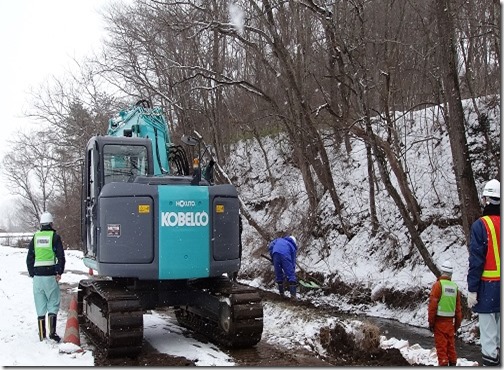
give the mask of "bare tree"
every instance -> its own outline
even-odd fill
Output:
[[[465,119],[461,102],[461,97],[457,67],[457,55],[455,45],[455,40],[452,2],[448,0],[436,1],[436,12],[438,27],[440,66],[443,72],[443,85],[448,104],[448,112],[446,116],[448,131],[450,139],[455,176],[460,203],[462,224],[466,238],[467,246],[469,243],[469,236],[471,223],[480,216],[480,210],[477,191],[472,170],[465,133]]]
[[[420,107],[447,104],[446,126],[450,136],[457,186],[460,192],[461,216],[448,221],[463,223],[464,231],[479,210],[465,134],[466,124],[460,102],[462,98],[477,97],[497,93],[496,77],[500,75],[500,28],[496,27],[499,10],[495,2],[458,2],[462,11],[456,16],[452,10],[455,0],[365,1],[263,0],[236,0],[232,8],[220,1],[137,0],[112,5],[104,15],[110,26],[103,52],[79,65],[82,73],[71,76],[68,80],[56,80],[37,91],[31,117],[45,124],[44,139],[51,145],[50,158],[55,164],[53,171],[54,191],[52,195],[60,210],[73,209],[66,216],[69,242],[78,227],[78,210],[75,189],[79,184],[81,152],[90,135],[105,132],[111,115],[141,98],[146,98],[165,109],[173,138],[198,130],[212,146],[216,161],[225,165],[231,142],[252,136],[262,149],[271,188],[275,186],[268,156],[261,144],[265,135],[281,135],[288,143],[286,155],[302,176],[307,217],[303,221],[308,231],[317,226],[320,201],[328,195],[333,205],[335,227],[350,240],[358,226],[350,224],[344,199],[340,199],[330,157],[347,158],[352,149],[352,138],[356,136],[366,144],[371,229],[375,233],[381,226],[376,211],[375,196],[384,188],[400,210],[413,243],[434,273],[435,269],[422,242],[421,232],[433,219],[422,219],[423,205],[409,172],[413,162],[409,153],[420,143],[429,143],[435,130],[444,131],[444,125],[428,128],[426,136],[413,142],[407,137],[407,114]],[[439,194],[436,180],[443,169],[433,162],[431,178],[434,193]],[[254,223],[261,236],[271,237],[267,226]],[[457,46],[464,64],[457,64]],[[494,141],[488,136],[488,148],[493,148]],[[479,112],[482,128],[487,127]]]
[[[82,66],[79,74],[69,75],[67,79],[52,78],[32,92],[32,108],[26,115],[40,124],[41,128],[37,134],[46,145],[43,152],[37,153],[42,159],[46,159],[51,165],[50,179],[52,186],[50,210],[55,215],[55,222],[66,246],[77,249],[80,245],[81,177],[82,166],[86,145],[91,136],[105,133],[113,113],[118,111],[118,101],[103,92],[96,75]],[[11,155],[16,156],[14,151]]]
[[[37,228],[39,224],[39,217],[45,211],[50,211],[53,205],[51,201],[54,197],[56,186],[53,175],[56,164],[50,154],[52,149],[50,143],[42,132],[36,132],[32,134],[20,134],[18,138],[11,140],[11,145],[15,149],[5,155],[2,163],[6,181],[10,186],[11,194],[19,196],[20,200],[19,205],[22,211],[18,213],[22,223],[29,228]]]

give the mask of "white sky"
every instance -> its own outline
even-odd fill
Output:
[[[30,100],[29,92],[31,88],[35,89],[51,76],[59,76],[71,66],[73,58],[78,60],[93,50],[98,50],[103,35],[104,25],[97,10],[109,3],[109,0],[18,0],[14,1],[0,1],[0,44],[2,48],[2,57],[0,61],[0,79],[2,86],[0,90],[0,110],[2,117],[0,121],[0,161],[8,150],[5,140],[30,126],[30,121],[22,117],[29,106]],[[0,177],[0,210],[9,205],[9,193],[4,184],[3,173]],[[0,221],[1,225],[7,212],[1,212]]]

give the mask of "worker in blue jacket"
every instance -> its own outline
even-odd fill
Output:
[[[482,200],[484,205],[483,215],[474,222],[471,227],[469,253],[469,266],[467,278],[468,290],[467,304],[478,316],[483,366],[500,366],[500,360],[500,251],[500,181],[491,179],[484,187]]]
[[[287,279],[289,286],[290,297],[295,300],[296,296],[297,280],[295,271],[297,248],[296,238],[293,236],[288,236],[275,239],[269,244],[269,251],[274,269],[275,273],[275,277],[279,292],[282,297],[285,297],[284,281]]]

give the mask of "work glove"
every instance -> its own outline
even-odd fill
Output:
[[[467,301],[468,307],[471,308],[478,303],[477,297],[477,293],[475,292],[469,292],[468,294]]]

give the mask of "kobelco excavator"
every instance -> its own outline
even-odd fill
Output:
[[[171,142],[166,119],[161,107],[152,107],[148,101],[142,100],[110,119],[107,135],[92,137],[87,144],[83,170],[82,237],[85,265],[96,272],[96,277],[80,281],[77,296],[80,327],[97,347],[104,351],[107,356],[136,356],[141,351],[143,338],[143,316],[146,310],[172,307],[180,324],[206,336],[213,342],[232,348],[253,346],[260,341],[263,329],[263,309],[258,289],[236,282],[233,278],[238,272],[241,262],[241,247],[238,194],[234,186],[227,184],[214,185],[209,176],[203,176],[200,165],[203,155],[199,139],[194,136],[183,136],[181,140],[196,152],[191,172],[185,149]]]

